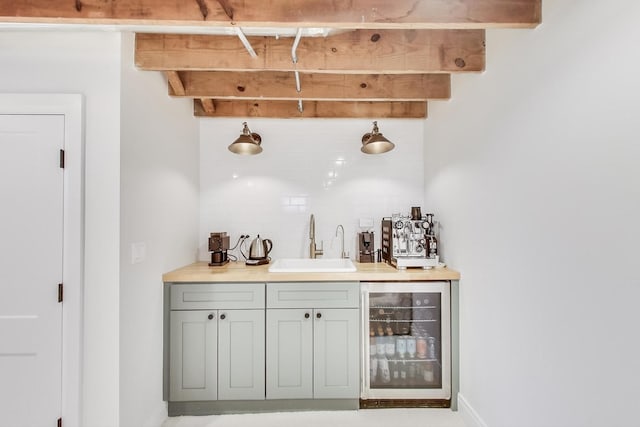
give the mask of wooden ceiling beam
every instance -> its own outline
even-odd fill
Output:
[[[178,96],[185,96],[185,91],[184,86],[179,75],[177,71],[166,71],[165,73],[168,83],[171,88],[172,92]]]
[[[263,72],[259,73],[247,72],[243,73],[229,72],[196,72],[184,71],[179,73],[184,86],[184,95],[180,95],[170,90],[169,95],[197,98],[234,99],[266,99],[295,100],[299,99],[316,100],[357,100],[376,101],[391,100],[418,101],[430,99],[448,99],[450,95],[450,74],[380,75],[299,74],[301,91],[297,92],[294,72]]]
[[[202,106],[202,107],[206,114],[210,115],[215,113],[215,105],[212,99],[204,98],[203,98],[199,100]]]
[[[340,101],[336,102],[320,101],[303,101],[303,112],[298,111],[298,101],[248,100],[215,100],[211,101],[215,107],[214,112],[207,112],[203,107],[200,100],[194,100],[194,115],[198,117],[227,117],[250,118],[369,118],[373,119],[388,118],[427,118],[427,102],[362,102]]]
[[[265,8],[264,0],[200,0],[186,1],[164,0],[51,0],[15,0],[0,2],[0,21],[21,22],[89,23],[116,25],[123,24],[212,26],[295,27],[366,28],[445,28],[534,27],[541,22],[541,0],[427,0],[308,0],[271,0]]]
[[[485,67],[485,30],[353,30],[325,37],[303,37],[297,48],[297,70],[311,72],[374,73],[397,74],[452,72],[474,72],[483,71]],[[160,34],[137,33],[136,37],[135,62],[138,67],[145,70],[274,71],[293,70],[291,55],[292,39],[284,37],[247,37],[257,54],[257,58],[250,57],[238,37],[229,36]]]

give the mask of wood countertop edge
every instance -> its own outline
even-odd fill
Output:
[[[164,274],[162,278],[164,283],[185,283],[250,282],[335,281],[424,281],[447,280],[460,280],[460,272],[446,268],[437,268],[425,270],[418,268],[412,268],[404,270],[398,270],[384,263],[360,263],[353,261],[358,271],[350,273],[272,273],[268,272],[268,265],[256,266],[247,266],[240,262],[231,262],[224,266],[218,267],[211,267],[205,262],[197,262],[177,269]]]

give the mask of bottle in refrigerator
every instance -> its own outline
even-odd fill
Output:
[[[423,359],[427,358],[427,338],[423,335],[421,335],[416,338],[416,353],[418,358]]]
[[[384,335],[380,334],[379,335],[375,337],[376,347],[376,353],[378,357],[383,356],[386,354],[386,338]]]
[[[418,342],[419,344],[419,336],[409,336],[408,339],[408,347],[412,347],[407,352],[410,357],[407,375],[407,379],[409,387],[416,387],[419,383],[421,363]]]
[[[401,360],[399,363],[399,377],[400,375],[399,385],[403,386],[407,385],[407,371],[408,369],[406,360]]]
[[[408,336],[406,341],[406,346],[408,358],[412,359],[415,357],[416,353],[416,338],[413,336]]]
[[[376,338],[376,346],[378,374],[377,376],[378,382],[385,384],[390,384],[390,373],[388,360],[386,356],[387,341],[387,337],[380,333],[381,330],[379,330],[379,334]]]
[[[385,346],[385,353],[388,359],[390,359],[394,358],[396,351],[396,338],[393,334],[393,333],[389,328],[388,332],[388,336],[386,337]]]
[[[400,383],[400,366],[398,361],[394,359],[389,362],[390,373],[391,377],[391,384],[394,385],[399,385]]]
[[[389,362],[384,353],[381,355],[379,354],[378,360],[379,372],[380,382],[383,384],[389,384],[391,381],[391,377],[390,373]]]
[[[378,366],[377,349],[376,338],[372,329],[370,332],[370,367],[369,365],[370,373],[370,380],[371,384],[375,384],[377,380]]]
[[[408,365],[407,374],[407,384],[410,385],[414,385],[416,381],[417,371],[416,360],[411,360],[413,361],[409,361]]]
[[[396,352],[397,356],[401,359],[405,358],[407,347],[406,349],[407,340],[406,336],[399,335],[396,339]]]
[[[395,360],[396,350],[396,336],[393,335],[392,329],[388,326],[385,348],[385,354],[389,364],[390,378],[390,382],[393,383],[397,382],[399,375],[397,364]]]
[[[436,338],[431,336],[427,338],[427,355],[429,359],[433,359],[433,360],[437,359],[436,348],[435,344],[436,342]]]
[[[426,384],[431,384],[434,382],[435,378],[434,368],[432,363],[426,363],[424,367],[423,368],[423,379]]]

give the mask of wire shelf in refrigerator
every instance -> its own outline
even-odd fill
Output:
[[[433,322],[437,322],[440,320],[436,319],[408,319],[404,320],[396,319],[369,319],[370,322],[392,323],[420,323]]]
[[[374,305],[376,306],[371,306],[368,308],[373,309],[423,309],[436,309],[440,307],[436,306],[390,306]]]

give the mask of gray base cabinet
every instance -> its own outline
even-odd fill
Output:
[[[218,335],[217,315],[215,311],[173,311],[170,315],[170,332],[171,336],[170,357],[170,400],[176,401],[217,400],[217,357]]]
[[[266,358],[267,362],[266,377],[267,386],[266,393],[267,399],[286,399],[290,398],[309,399],[313,397],[313,327],[312,310],[306,309],[268,309],[267,314],[267,351]]]
[[[323,399],[325,407],[357,407],[359,397],[360,353],[359,282],[313,282],[287,283],[171,284],[167,290],[168,308],[165,355],[167,356],[168,400],[174,412],[198,413],[203,407],[205,412],[225,408],[245,402],[245,407],[254,409],[295,408],[323,408],[323,404],[313,403]]]
[[[171,286],[169,322],[169,400],[174,402],[228,400],[265,400],[265,336],[264,283],[229,284],[176,284]]]
[[[314,398],[350,398],[359,397],[359,309],[318,309],[314,311],[316,318],[314,324]],[[321,318],[316,317],[320,314]]]
[[[359,397],[359,289],[359,283],[323,283],[267,283],[267,316],[266,399],[351,399]]]
[[[265,317],[264,310],[220,310],[219,326],[218,369],[218,400],[263,400],[265,396],[265,367],[264,363],[265,355]]]

